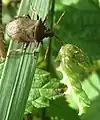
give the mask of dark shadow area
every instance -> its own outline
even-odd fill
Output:
[[[51,101],[51,106],[47,109],[48,113],[52,118],[57,118],[54,120],[61,120],[59,119],[68,120],[80,120],[80,119],[77,112],[69,107],[68,106],[68,102],[67,104],[64,98],[61,98],[54,101]]]

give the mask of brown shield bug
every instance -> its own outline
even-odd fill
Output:
[[[54,33],[53,31],[47,28],[44,24],[46,20],[46,17],[43,22],[41,19],[40,17],[40,19],[36,20],[31,20],[31,19],[28,14],[27,16],[26,16],[20,17],[15,19],[7,24],[6,26],[6,30],[8,34],[13,40],[18,40],[16,41],[26,43],[28,44],[32,42],[37,42],[39,44],[40,42],[43,43],[43,39],[46,37],[51,37],[55,36],[58,40],[59,39]],[[39,18],[39,16],[37,17]]]

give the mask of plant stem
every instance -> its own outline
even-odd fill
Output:
[[[51,50],[52,42],[52,38],[50,38],[49,41],[49,47],[47,57],[48,60],[46,61],[48,61],[47,70],[50,72],[52,68],[51,65],[51,55],[52,51]],[[50,14],[51,17],[51,21],[50,25],[51,27],[51,31],[53,28],[54,18],[54,14],[55,4],[55,0],[52,0],[51,7],[51,13],[50,11],[51,15]]]

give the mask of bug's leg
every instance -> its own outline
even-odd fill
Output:
[[[21,52],[23,50],[21,49],[12,49],[14,50],[9,50],[9,54],[12,53]]]
[[[27,17],[31,19],[30,15],[28,14],[27,13]]]
[[[26,50],[29,45],[29,41],[28,43],[26,43],[25,47],[24,45],[24,50]]]
[[[39,16],[35,9],[33,8],[32,7],[33,13],[34,11],[37,15],[37,20],[39,20]]]
[[[39,15],[37,13],[37,20],[39,20]]]
[[[10,50],[7,56],[8,57],[10,56],[8,55],[13,55],[13,52],[15,55],[15,52],[17,56],[18,55],[22,55],[23,51],[22,49],[18,49],[16,50]],[[32,55],[33,53],[34,52],[31,53],[25,52],[25,54]],[[25,47],[24,50],[26,50]],[[17,53],[18,53],[19,54],[17,54]]]
[[[32,8],[33,12],[35,12],[37,15],[37,20],[40,20],[41,19],[38,14],[34,8]],[[46,16],[43,21],[43,25],[45,23],[48,18],[48,16]]]
[[[22,51],[22,49],[12,49],[14,50],[9,50],[7,54],[7,56],[8,58],[11,54],[12,56],[14,52],[14,54],[17,53],[21,53]],[[15,54],[18,55],[20,54]]]
[[[13,50],[9,50],[9,54],[8,55],[9,56],[9,54],[11,54],[11,53],[20,53],[23,52],[23,49],[26,50],[27,46],[30,44],[28,43],[25,45],[25,43],[23,43],[24,48],[21,49],[13,49]],[[25,45],[25,46],[24,45]]]
[[[43,25],[45,23],[48,18],[48,16],[46,16],[43,21]]]
[[[47,53],[48,55],[49,48],[46,48],[44,57],[44,61],[47,57]]]

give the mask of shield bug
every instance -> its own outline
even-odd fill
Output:
[[[29,16],[21,16],[23,17],[19,17],[10,22],[6,25],[6,29],[7,33],[12,39],[13,40],[17,40],[18,42],[29,43],[34,41],[34,36],[35,26],[36,28],[35,23],[36,25],[37,20],[31,20]]]
[[[53,31],[49,29],[44,25],[46,20],[46,17],[42,22],[41,18],[37,20],[32,20],[29,16],[29,15],[25,16],[24,16],[17,18],[10,22],[6,25],[6,30],[8,34],[13,40],[18,40],[16,41],[26,43],[28,44],[32,42],[43,43],[43,39],[46,37],[51,37],[55,36],[58,40],[58,38],[54,33]],[[37,17],[39,18],[38,14]]]
[[[20,17],[8,23],[6,27],[6,30],[8,34],[13,40],[18,40],[16,41],[26,43],[28,44],[32,42],[36,42],[40,43],[40,42],[42,43],[43,38],[48,37],[52,37],[54,36],[54,32],[52,32],[49,28],[48,30],[44,24],[45,20],[43,22],[41,19],[37,20],[31,20],[29,16],[22,16],[24,17]]]

